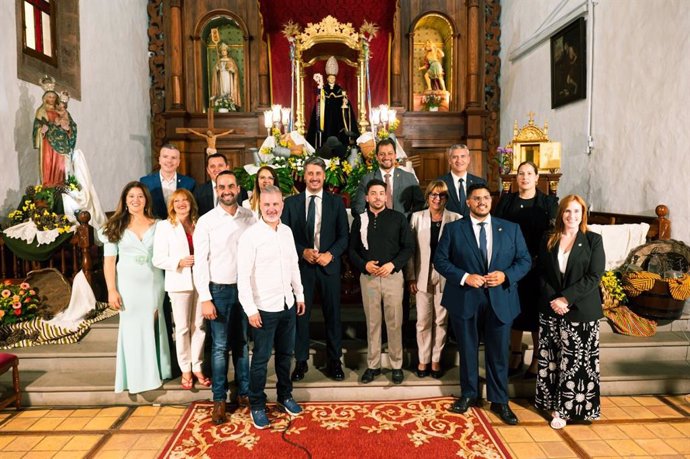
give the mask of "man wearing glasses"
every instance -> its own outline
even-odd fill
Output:
[[[524,238],[518,225],[490,216],[491,198],[489,190],[485,184],[476,184],[469,187],[467,203],[470,217],[448,224],[440,239],[434,259],[435,269],[447,279],[441,303],[448,311],[455,335],[458,339],[460,358],[460,381],[462,394],[449,410],[462,415],[471,406],[481,406],[478,369],[479,328],[484,336],[487,395],[492,410],[505,424],[514,425],[519,421],[508,405],[508,358],[511,323],[521,310],[517,293],[517,282],[529,272],[531,265],[531,260]]]

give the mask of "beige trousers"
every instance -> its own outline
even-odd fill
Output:
[[[442,352],[446,341],[448,318],[447,310],[441,304],[442,294],[439,283],[433,286],[434,290],[432,294],[419,291],[416,294],[416,298],[417,320],[416,325],[419,363],[426,364],[433,362],[440,362]]]
[[[201,305],[198,301],[197,291],[193,291],[173,292],[168,292],[171,304],[174,323],[175,323],[175,340],[176,352],[179,366],[182,372],[200,372],[202,369],[202,358],[206,333],[204,326],[204,321],[201,311]]]
[[[402,325],[403,313],[402,309],[403,291],[403,275],[400,271],[385,278],[361,274],[360,281],[363,303],[367,326],[368,343],[367,356],[368,368],[377,369],[381,368],[381,335],[382,319],[385,318],[387,333],[389,357],[392,369],[401,369],[403,364]],[[383,315],[381,304],[383,300]]]

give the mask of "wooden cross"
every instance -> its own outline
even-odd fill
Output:
[[[234,129],[223,130],[214,128],[214,116],[213,101],[215,98],[214,96],[209,102],[209,107],[207,111],[207,123],[208,127],[205,131],[203,130],[188,128],[176,128],[176,133],[181,134],[192,134],[206,139],[207,145],[206,153],[210,155],[216,153],[216,141],[218,137],[223,137],[235,133]]]

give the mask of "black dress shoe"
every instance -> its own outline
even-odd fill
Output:
[[[419,378],[423,378],[429,376],[429,371],[427,367],[426,366],[424,370],[420,370],[418,366],[417,369],[415,371],[415,375]]]
[[[472,406],[478,407],[481,406],[481,400],[477,398],[463,397],[458,398],[449,409],[449,411],[459,414],[463,414]]]
[[[395,384],[400,384],[402,383],[404,379],[404,375],[402,369],[394,369],[392,372],[392,382]]]
[[[341,362],[339,360],[330,361],[327,365],[327,375],[331,378],[336,381],[342,381],[345,377]]]
[[[514,413],[513,413],[508,404],[501,404],[492,402],[490,408],[491,411],[499,416],[499,417],[505,424],[512,425],[518,425],[518,419]]]
[[[381,369],[373,369],[367,368],[363,374],[361,378],[361,382],[365,384],[372,382],[377,375],[378,377],[381,373]]]
[[[303,379],[304,379],[305,374],[308,370],[308,365],[306,361],[297,361],[296,364],[295,368],[291,376],[291,380],[294,381],[299,381]]]
[[[443,375],[443,369],[441,368],[437,369],[439,370],[434,370],[432,369],[430,373],[430,376],[435,379],[440,379]]]

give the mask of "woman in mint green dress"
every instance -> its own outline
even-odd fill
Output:
[[[152,215],[150,194],[146,186],[139,182],[134,181],[127,184],[123,190],[115,213],[103,227],[104,247],[104,271],[108,292],[108,302],[111,307],[121,312],[117,346],[115,388],[116,394],[126,390],[132,393],[139,393],[159,388],[165,379],[171,378],[171,365],[166,326],[163,313],[164,285],[164,273],[152,265],[152,254],[156,221]]]

